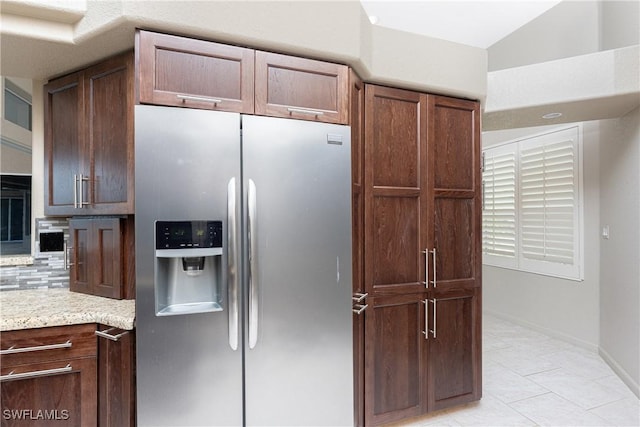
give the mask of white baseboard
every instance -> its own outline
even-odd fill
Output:
[[[598,353],[599,347],[595,344],[576,338],[553,329],[543,327],[533,323],[502,313],[487,309],[482,312],[493,316],[531,329],[572,344],[585,349],[594,353]]]
[[[484,309],[483,313],[514,323],[545,334],[572,344],[593,352],[599,354],[602,358],[611,368],[616,374],[629,388],[634,394],[640,398],[640,385],[633,380],[628,374],[603,348],[593,344],[559,332],[553,329],[545,328],[518,318],[488,309]]]
[[[640,397],[640,385],[634,381],[622,367],[616,362],[614,358],[609,355],[601,346],[599,349],[599,353],[602,358],[639,399]]]

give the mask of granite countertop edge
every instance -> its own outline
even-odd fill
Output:
[[[112,327],[128,330],[135,329],[135,300],[120,300],[72,292],[67,289],[36,289],[34,290],[13,290],[0,292],[0,331],[21,330],[25,329],[93,323],[97,323]]]

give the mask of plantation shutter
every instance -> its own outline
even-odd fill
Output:
[[[515,145],[488,150],[484,152],[483,187],[484,204],[483,215],[483,252],[486,257],[502,257],[503,259],[493,259],[494,263],[503,264],[515,264],[517,237],[516,208],[516,154]]]
[[[581,241],[582,225],[582,196],[580,172],[580,130],[579,125],[519,140],[484,150],[483,189],[483,263],[501,267],[580,280],[582,276],[583,250]]]

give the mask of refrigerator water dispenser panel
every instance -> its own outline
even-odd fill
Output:
[[[156,316],[164,316],[223,311],[222,302],[222,221],[155,221],[155,288]]]

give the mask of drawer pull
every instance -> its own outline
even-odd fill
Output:
[[[37,346],[29,347],[15,348],[15,346],[11,346],[10,348],[4,350],[0,350],[0,355],[5,355],[21,353],[37,351],[52,350],[56,349],[71,348],[73,343],[69,340],[64,343]]]
[[[128,329],[121,333],[115,335],[111,335],[110,332],[111,332],[118,329],[119,328],[112,328],[102,331],[96,330],[94,335],[101,337],[106,338],[113,341],[119,341],[120,338],[125,335],[129,333]]]
[[[183,101],[207,102],[215,104],[221,103],[224,101],[223,100],[216,98],[200,96],[196,96],[177,94],[177,98]]]
[[[0,376],[0,381],[31,378],[63,373],[71,371],[73,369],[70,363],[65,366],[66,367],[27,372],[15,374],[14,371],[12,371],[5,375]]]
[[[295,108],[289,107],[287,110],[291,113],[297,113],[310,115],[319,116],[323,115],[324,113],[323,111],[310,109],[306,108]]]

